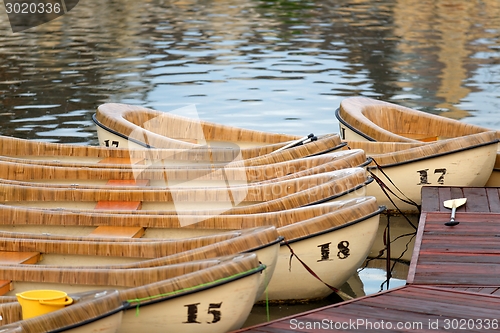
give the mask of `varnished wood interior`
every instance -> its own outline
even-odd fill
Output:
[[[137,166],[131,166],[120,168],[89,168],[84,166],[74,167],[51,166],[32,164],[25,164],[0,161],[0,179],[42,183],[49,183],[53,186],[58,183],[67,184],[86,184],[103,185],[111,181],[126,180],[135,182],[134,186],[142,185],[142,181],[150,181],[149,186],[159,186],[163,187],[175,184],[179,187],[208,186],[226,186],[228,181],[231,186],[264,181],[298,177],[347,168],[359,166],[366,162],[366,157],[363,151],[359,150],[347,151],[343,150],[317,156],[295,159],[289,161],[259,166],[237,167],[226,165],[222,167],[208,166],[197,168],[185,168]]]
[[[82,146],[32,141],[15,138],[0,136],[0,160],[21,163],[32,163],[58,166],[79,167],[107,167],[119,168],[140,164],[151,166],[156,164],[162,167],[167,165],[196,167],[197,165],[212,164],[227,164],[231,162],[233,166],[260,165],[286,161],[329,151],[334,149],[340,145],[340,138],[337,134],[323,135],[316,141],[283,150],[275,153],[276,148],[265,146],[252,149],[209,148],[205,147],[185,149],[123,149],[107,147]]]
[[[496,145],[498,140],[494,131],[482,132],[475,134],[462,136],[460,137],[421,144],[417,143],[387,142],[376,142],[354,141],[348,142],[348,146],[364,150],[368,156],[374,159],[381,165],[390,165],[400,163],[407,163],[411,161],[449,153],[468,149],[482,145]],[[388,149],[384,154],[380,152]]]
[[[60,329],[69,328],[74,325],[83,324],[97,319],[104,316],[126,308],[122,301],[117,290],[104,290],[106,291],[76,293],[69,295],[75,302],[70,306],[44,315],[22,320],[22,313],[18,311],[21,306],[17,301],[0,305],[6,307],[10,308],[10,313],[2,313],[2,323],[5,325],[0,328],[7,330],[19,328],[20,332],[42,332],[55,331]]]
[[[263,132],[217,124],[197,119],[191,119],[166,112],[162,112],[138,106],[114,103],[106,103],[98,107],[95,116],[97,121],[104,126],[127,137],[146,143],[155,148],[193,148],[200,145],[211,144],[217,145],[217,142],[227,142],[236,148],[240,146],[257,146],[277,144],[280,148],[284,142],[300,139],[298,136]]]
[[[366,171],[362,168],[349,168],[305,177],[295,178],[279,182],[273,182],[257,185],[241,186],[221,188],[157,189],[145,187],[140,189],[135,188],[108,188],[87,186],[73,187],[37,187],[27,183],[23,185],[16,184],[0,183],[0,203],[10,206],[41,207],[68,210],[80,210],[93,209],[99,201],[111,202],[116,201],[141,202],[142,211],[108,209],[107,212],[125,213],[132,215],[137,213],[154,215],[161,214],[245,214],[293,208],[333,198],[365,186],[367,182]]]
[[[69,237],[36,236],[32,237],[28,234],[24,234],[20,237],[8,237],[10,233],[2,233],[0,240],[0,251],[29,251],[35,249],[46,254],[55,253],[59,254],[115,256],[128,257],[155,258],[167,256],[171,257],[154,261],[156,265],[179,260],[193,260],[232,253],[223,253],[224,249],[229,246],[234,251],[242,252],[270,243],[277,239],[277,235],[284,237],[288,242],[303,237],[307,237],[334,228],[341,227],[372,214],[378,210],[377,202],[372,196],[340,202],[328,203],[271,213],[221,216],[208,216],[202,221],[189,228],[194,230],[205,229],[251,229],[234,238],[222,239],[218,235],[218,243],[208,237],[178,240],[152,240],[148,242],[126,242],[97,240]],[[175,218],[169,219],[163,215],[161,219],[164,223],[157,223],[150,228],[180,228],[179,224],[175,223]],[[82,226],[75,220],[67,220],[66,229]],[[144,217],[138,216],[132,224],[144,224],[148,223]],[[108,215],[109,224],[114,225],[120,221],[116,216]],[[184,251],[189,251],[176,256],[174,254]],[[265,227],[270,223],[275,227]],[[144,267],[152,264],[143,263]],[[94,225],[100,225],[96,220]]]
[[[434,141],[437,139],[445,139],[458,137],[490,131],[489,129],[451,119],[412,109],[395,104],[364,97],[353,97],[344,99],[340,104],[339,115],[346,122],[361,132],[378,141],[397,141],[404,142],[427,141]],[[500,131],[496,131],[496,135],[500,140]]]
[[[153,228],[163,229],[170,228],[188,231],[192,229],[197,231],[205,229],[210,230],[236,230],[268,225],[277,226],[279,234],[289,241],[301,237],[306,237],[323,230],[341,226],[364,217],[379,210],[375,197],[363,197],[346,201],[332,202],[274,212],[239,215],[162,215],[118,214],[83,212],[66,212],[58,210],[43,210],[31,208],[0,206],[0,219],[5,226],[12,225],[37,225],[42,229],[46,226],[63,226],[69,230],[74,227],[107,225],[112,226],[141,226],[147,228]]]
[[[92,237],[83,236],[76,240],[70,236],[59,235],[58,237],[23,233],[10,233],[16,237],[0,237],[0,247],[3,252],[27,252],[36,247],[42,255],[42,260],[35,264],[45,267],[54,267],[44,261],[43,256],[58,256],[66,258],[65,267],[96,268],[106,269],[111,268],[121,269],[130,268],[153,267],[213,258],[247,252],[268,246],[280,240],[275,226],[262,226],[240,230],[236,236],[228,237],[220,230],[213,235],[201,237],[192,237],[176,240],[160,239],[150,240],[146,242],[133,242],[121,240],[110,241],[96,239]],[[85,264],[78,258],[95,258],[94,263]],[[128,258],[132,260],[121,261],[116,258]],[[14,266],[20,266],[13,263],[3,265]]]
[[[215,282],[225,278],[225,284],[235,280],[238,274],[248,273],[253,274],[257,273],[264,268],[259,263],[256,254],[244,254],[225,258],[208,260],[151,268],[134,269],[98,270],[87,269],[81,270],[68,268],[55,270],[48,268],[41,270],[36,268],[30,269],[11,267],[7,267],[0,272],[0,276],[8,276],[19,282],[32,281],[30,282],[47,283],[54,282],[64,284],[71,284],[79,286],[99,287],[106,286],[116,286],[122,289],[118,293],[118,301],[130,301],[132,306],[142,302],[146,303],[156,299],[167,299],[182,294],[188,290],[192,292],[217,285]],[[86,311],[70,306],[63,309],[64,315],[75,322],[81,321],[82,316],[91,314],[96,315],[102,314],[102,308],[93,305]],[[45,318],[46,322],[31,320],[20,323],[24,325],[33,325],[37,333],[45,325],[49,327],[56,324],[56,315],[60,311],[56,311],[49,315],[39,317]]]

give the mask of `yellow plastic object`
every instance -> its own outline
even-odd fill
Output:
[[[15,294],[22,308],[23,319],[27,319],[51,312],[62,308],[73,303],[73,299],[64,292],[55,290],[33,290]]]

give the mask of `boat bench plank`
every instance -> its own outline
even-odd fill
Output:
[[[40,259],[40,252],[16,252],[4,251],[0,251],[0,265],[7,264],[33,264],[37,263]]]
[[[124,158],[112,157],[108,157],[99,161],[98,163],[105,164],[118,164],[129,165],[138,164],[144,161],[144,159],[140,158],[132,158],[128,157]]]
[[[141,238],[144,234],[146,230],[142,227],[127,227],[119,226],[121,227],[111,226],[100,226],[95,229],[88,235],[99,237],[107,237],[132,238]]]
[[[11,285],[11,281],[9,280],[0,280],[0,296],[6,295],[11,290],[13,289]]]
[[[142,202],[140,201],[100,201],[96,204],[95,209],[98,210],[138,210],[142,207]]]
[[[37,263],[40,259],[40,252],[20,252],[0,251],[0,265],[5,264],[33,264]],[[0,280],[0,296],[7,294],[11,290],[13,289],[10,280]]]
[[[129,179],[127,180],[110,180],[105,184],[108,186],[149,186],[150,182],[150,180],[146,179],[139,179],[135,180],[133,179]]]
[[[90,235],[100,237],[138,238],[141,238],[144,234],[146,230],[142,227],[133,227],[103,226],[99,226],[90,233]],[[139,210],[142,205],[142,201],[99,201],[94,209],[103,210]],[[149,180],[135,180],[109,180],[106,185],[115,186],[149,186]]]

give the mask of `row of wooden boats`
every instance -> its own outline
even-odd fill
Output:
[[[140,328],[150,331],[225,332],[241,327],[256,301],[293,301],[325,297],[339,288],[360,266],[371,251],[379,227],[379,215],[386,207],[396,208],[385,193],[402,191],[408,200],[397,208],[413,211],[420,201],[420,187],[435,181],[436,185],[483,186],[492,175],[498,143],[497,132],[480,131],[433,142],[375,142],[351,140],[341,126],[342,137],[336,134],[303,137],[254,131],[189,119],[140,107],[120,104],[103,104],[94,117],[102,147],[76,146],[0,137],[0,294],[0,332],[32,332],[73,331],[131,332]],[[31,289],[60,289],[70,294],[75,303],[49,314],[23,320],[20,306],[14,295]],[[340,105],[343,110],[350,103],[348,98]]]
[[[325,297],[333,291],[323,283],[338,288],[353,274],[366,258],[377,232],[381,208],[373,197],[366,197],[366,188],[371,182],[364,169],[368,161],[362,149],[345,150],[338,135],[326,135],[314,141],[269,154],[260,154],[257,150],[235,153],[234,149],[219,148],[142,150],[71,146],[4,138],[1,146],[0,209],[4,214],[0,228],[0,247],[3,259],[0,279],[7,285],[2,304],[3,329],[18,330],[44,326],[50,332],[57,321],[73,329],[112,331],[118,326],[121,333],[143,328],[153,332],[166,330],[224,332],[241,327],[255,301],[289,301]],[[109,292],[109,308],[97,310],[89,298],[47,315],[21,320],[20,309],[12,295],[36,288],[61,289],[78,301],[82,293],[101,295]],[[58,317],[68,318],[67,312],[78,307],[81,311],[101,315],[71,323]],[[324,281],[319,281],[295,260],[289,262],[291,250]],[[13,257],[13,264],[5,260],[7,254]],[[107,313],[113,314],[113,319],[105,319]]]

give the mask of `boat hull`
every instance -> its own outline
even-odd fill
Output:
[[[132,305],[129,309],[125,311],[119,333],[156,332],[186,332],[201,333],[226,332],[241,328],[249,315],[257,295],[254,285],[259,283],[260,273],[239,279],[231,283],[222,285],[194,293],[141,305],[137,308]]]
[[[431,157],[425,159],[390,165],[382,166],[382,170],[372,165],[367,169],[382,181],[390,190],[404,198],[392,183],[396,185],[403,194],[418,205],[421,205],[421,192],[422,186],[430,185],[435,186],[484,186],[490,177],[496,156],[496,147],[490,144],[465,150]],[[367,195],[376,197],[379,204],[387,206],[388,210],[394,210],[398,208],[404,212],[417,212],[418,208],[395,198],[396,206],[391,203],[378,184],[374,182],[367,187]],[[382,171],[387,175],[390,181],[385,176]]]
[[[468,135],[493,131],[487,128],[461,122],[456,120],[427,113],[394,104],[363,97],[354,97],[343,100],[335,115],[339,121],[340,134],[343,140],[364,141],[407,142],[434,142],[452,138],[458,138]],[[488,180],[480,186],[500,186],[500,142],[498,143],[496,156],[497,162]],[[495,136],[500,140],[500,131],[496,131]]]
[[[276,267],[271,281],[267,290],[261,298],[261,301],[267,300],[280,302],[301,301],[323,298],[334,292],[308,272],[297,259],[293,258],[290,265],[291,248],[296,255],[326,283],[338,289],[358,269],[366,258],[375,239],[379,224],[379,215],[375,215],[355,224],[339,229],[328,231],[289,243],[289,248],[285,243],[281,246]]]

